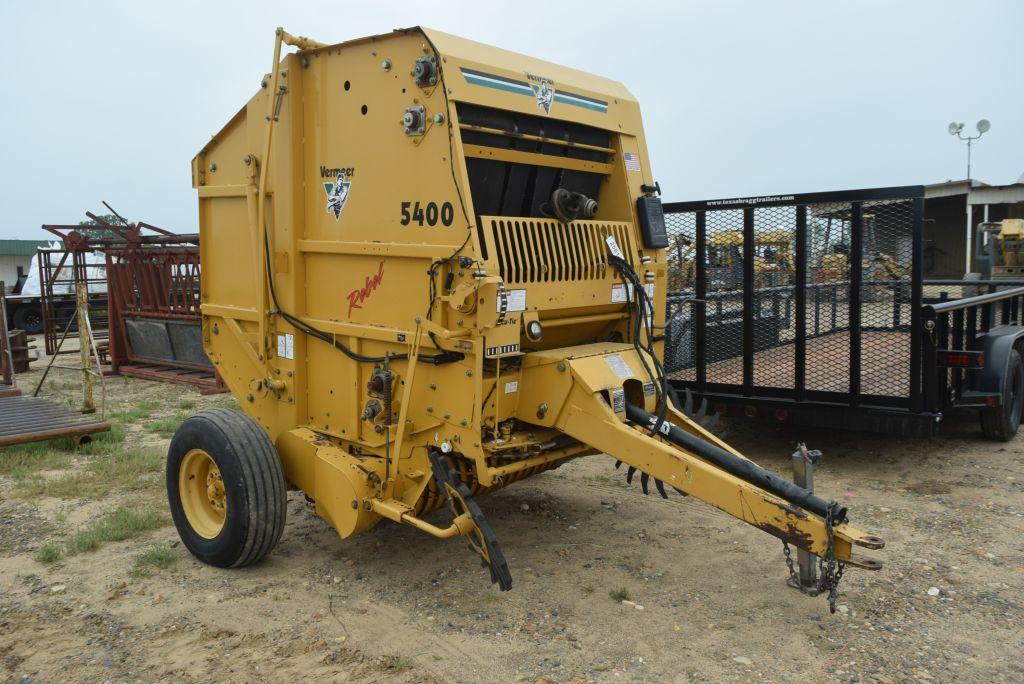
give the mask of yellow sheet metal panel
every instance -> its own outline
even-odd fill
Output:
[[[805,548],[822,549],[822,522],[778,509],[777,500],[624,423],[624,401],[654,412],[658,392],[631,340],[639,313],[608,253],[619,253],[654,303],[653,325],[665,325],[666,252],[644,246],[635,205],[652,178],[638,106],[625,87],[613,81],[431,30],[409,29],[334,45],[322,45],[278,31],[275,49],[295,45],[301,51],[281,57],[247,104],[199,151],[191,166],[199,200],[204,338],[207,352],[246,412],[268,432],[280,455],[285,478],[316,500],[316,510],[344,536],[367,529],[385,516],[439,536],[484,532],[475,522],[442,529],[416,519],[415,514],[437,509],[458,484],[457,498],[495,489],[599,448],[658,477],[678,478],[681,487],[744,520],[791,535]],[[722,449],[728,446],[674,413],[672,419]],[[449,469],[457,481],[441,486],[435,474]]]

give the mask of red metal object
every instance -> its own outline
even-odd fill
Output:
[[[121,223],[111,223],[91,213],[85,213],[97,225],[83,230],[83,226],[61,225],[43,225],[45,229],[61,239],[67,252],[56,267],[58,272],[69,254],[73,255],[75,286],[89,286],[87,270],[78,266],[87,252],[102,252],[105,256],[106,306],[109,332],[109,355],[114,373],[154,380],[195,385],[204,393],[223,392],[227,389],[201,349],[201,332],[199,238],[198,234],[176,234],[144,222],[129,223],[105,202],[105,206]],[[47,351],[52,354],[48,335]],[[157,336],[147,338],[147,331]]]
[[[49,402],[43,398],[12,396],[0,399],[0,447],[60,438],[71,438],[81,440],[92,433],[109,431],[111,425],[105,421],[99,421],[61,405]],[[43,424],[46,429],[38,429]]]
[[[201,329],[199,250],[197,246],[139,246],[105,250],[111,325],[110,356],[113,369],[117,373],[148,379],[196,385],[204,392],[219,392],[227,390],[217,373],[205,358],[198,359],[193,352],[192,358],[157,359],[133,349],[129,328],[133,322],[151,323],[155,321],[166,321],[175,324],[194,324],[197,334]]]
[[[0,280],[0,397],[18,396],[22,392],[15,386],[13,355],[10,348],[10,340],[7,325],[7,315],[4,295],[5,291],[5,283]]]

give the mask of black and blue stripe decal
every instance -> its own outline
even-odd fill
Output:
[[[467,83],[534,97],[534,92],[529,82],[487,73],[467,68],[461,66],[460,70]],[[554,96],[554,101],[600,112],[607,113],[608,103],[601,100],[556,89]]]

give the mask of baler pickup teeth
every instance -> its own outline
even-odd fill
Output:
[[[657,494],[662,495],[662,499],[668,499],[669,495],[665,489],[665,482],[654,477],[654,485],[657,489]],[[651,478],[647,473],[641,472],[640,477],[640,488],[642,488],[644,494],[650,494],[647,488],[647,480]],[[631,465],[626,472],[626,481],[633,485],[633,476],[638,470]],[[671,487],[677,491],[681,497],[689,497],[684,491],[677,487]],[[619,468],[623,466],[623,461],[615,461],[615,469]]]
[[[657,478],[653,478],[657,489],[662,498],[669,499],[663,481]],[[645,495],[649,494],[648,487],[648,481],[650,477],[647,473],[642,473],[641,480],[641,486]],[[632,479],[637,469],[631,465],[627,471],[627,483],[632,484]],[[674,491],[684,497],[688,495],[680,489],[673,487]],[[615,468],[617,469],[621,467],[622,461],[616,459]]]
[[[673,405],[688,418],[707,430],[711,430],[716,426],[719,421],[719,414],[717,411],[711,414],[710,418],[707,417],[708,407],[708,403],[706,398],[702,398],[699,406],[695,412],[693,408],[694,404],[693,394],[689,388],[685,388],[684,393],[685,399],[680,399],[678,391],[673,388],[669,388]]]

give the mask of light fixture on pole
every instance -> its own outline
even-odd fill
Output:
[[[991,128],[990,122],[986,119],[982,119],[977,122],[976,126],[978,134],[974,136],[965,135],[962,133],[965,123],[951,122],[948,127],[948,134],[955,135],[962,141],[966,141],[967,147],[967,180],[970,181],[971,177],[971,148],[973,143],[981,138],[981,136]]]

